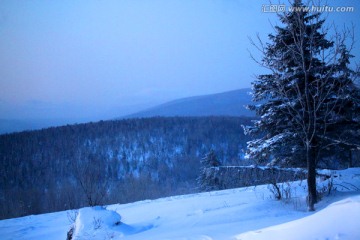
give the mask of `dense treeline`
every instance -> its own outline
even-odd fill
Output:
[[[0,135],[0,218],[6,218],[74,208],[89,205],[128,202],[148,198],[153,198],[175,194],[196,192],[196,179],[199,173],[200,159],[213,148],[218,159],[225,165],[242,165],[244,152],[248,139],[243,133],[241,125],[246,125],[250,123],[250,119],[233,117],[163,118],[157,118],[117,120],[66,126],[12,134]]]

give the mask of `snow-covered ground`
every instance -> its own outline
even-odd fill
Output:
[[[4,220],[0,221],[0,239],[66,239],[66,235],[71,226],[75,226],[74,236],[78,239],[172,239],[178,240],[213,239],[323,239],[360,239],[360,168],[355,168],[342,171],[337,171],[333,183],[336,190],[327,195],[326,191],[330,180],[319,181],[319,189],[323,186],[324,196],[321,202],[316,205],[317,212],[306,212],[306,186],[305,181],[300,181],[289,184],[284,184],[282,188],[289,198],[280,201],[274,200],[269,187],[265,185],[261,186],[235,189],[171,197],[154,200],[149,200],[126,204],[116,204],[104,208],[100,207],[79,209],[75,223],[68,219],[76,212],[61,212]]]

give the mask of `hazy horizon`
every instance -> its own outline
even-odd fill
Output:
[[[1,1],[0,8],[0,102],[0,119],[10,120],[49,119],[62,119],[69,123],[112,119],[180,98],[217,93],[251,87],[253,75],[262,71],[250,57],[249,51],[256,53],[248,38],[255,38],[258,32],[265,42],[267,34],[273,32],[271,24],[277,22],[276,13],[262,13],[262,6],[270,2],[261,0],[248,2],[243,0],[235,1],[208,0],[192,1],[188,0],[116,1],[11,1]],[[358,30],[359,2],[355,0],[339,1],[327,1],[330,6],[354,6],[354,13],[329,13],[327,18],[341,28],[344,23],[355,23],[356,39],[360,39]],[[359,45],[357,42],[353,52],[357,60],[360,55]]]

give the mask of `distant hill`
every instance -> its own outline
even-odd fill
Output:
[[[194,116],[192,117],[207,116],[236,116],[255,117],[254,112],[247,110],[244,106],[251,103],[250,88],[236,90],[215,94],[214,94],[184,98],[172,101],[132,114],[121,117],[121,119],[126,118],[140,118],[161,116],[162,117],[173,117],[177,116],[181,117]],[[14,120],[0,119],[0,134],[25,131],[26,130],[36,130],[44,128],[59,126],[69,124],[85,122],[86,121],[78,121],[66,119],[31,119],[20,120],[12,119]]]
[[[44,120],[21,120],[15,119],[11,120],[7,119],[0,119],[0,134],[10,133],[14,132],[18,132],[28,130],[35,130],[52,126],[53,126],[57,125],[52,123],[54,122],[48,122]]]
[[[247,110],[244,106],[251,103],[250,88],[236,90],[215,94],[184,98],[172,101],[126,116],[123,118],[138,118],[147,117],[164,116],[162,117],[185,116],[243,116],[252,117],[254,116],[254,112]]]
[[[68,124],[73,124],[77,121],[74,121],[66,119],[25,119],[21,120],[17,119],[0,119],[0,134],[7,134],[17,132],[36,130],[52,127],[60,126]]]

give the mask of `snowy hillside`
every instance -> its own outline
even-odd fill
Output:
[[[107,193],[99,204],[126,203],[147,199],[151,199],[182,194],[194,193],[197,186],[196,181],[200,170],[200,159],[212,149],[216,152],[217,158],[225,165],[243,165],[243,156],[249,136],[245,136],[241,125],[247,125],[251,123],[251,119],[236,117],[192,117],[182,118],[173,118],[158,118],[132,119],[72,125],[35,131],[0,136],[0,219],[4,219],[64,210],[70,208],[77,208],[88,205],[88,200],[79,179],[95,189],[108,189]],[[98,176],[95,187],[92,180],[94,174]],[[132,189],[139,189],[135,193]]]
[[[166,117],[177,116],[240,116],[255,117],[254,112],[247,110],[244,106],[251,104],[251,94],[250,96],[251,89],[247,88],[245,89],[235,90],[222,93],[191,97],[176,100],[148,109],[124,117],[127,118],[132,118],[147,117],[162,116]]]
[[[2,239],[66,239],[66,235],[71,226],[75,226],[74,235],[79,239],[203,239],[290,239],[360,239],[360,224],[358,220],[360,213],[360,167],[336,172],[333,179],[324,180],[318,179],[318,189],[323,189],[324,197],[320,203],[316,205],[317,211],[313,213],[307,212],[305,201],[306,187],[305,182],[295,182],[283,185],[283,190],[288,193],[289,198],[279,201],[274,200],[267,185],[260,186],[171,197],[125,204],[117,204],[106,207],[84,208],[79,210],[75,222],[75,211],[53,213],[0,221],[0,234]],[[327,196],[327,188],[331,182],[336,189]]]

